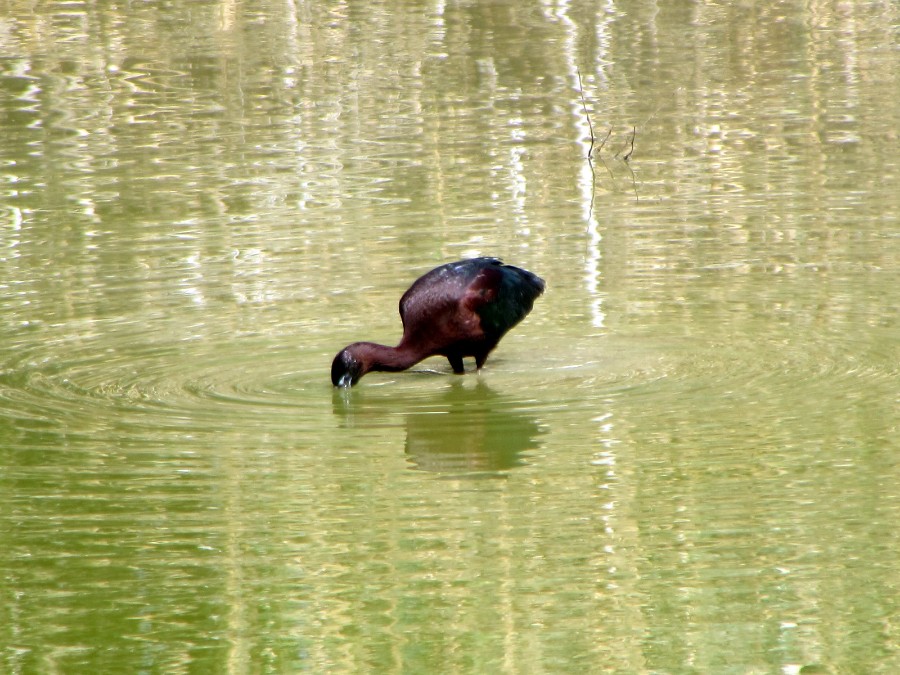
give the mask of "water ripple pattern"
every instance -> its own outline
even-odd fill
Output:
[[[152,335],[117,328],[109,322],[101,322],[90,335],[54,337],[52,329],[29,329],[17,348],[14,337],[0,373],[0,397],[5,414],[16,426],[67,429],[70,425],[133,424],[163,428],[213,428],[217,425],[238,425],[265,415],[271,424],[281,423],[302,426],[296,415],[302,401],[302,388],[309,385],[313,375],[297,365],[305,360],[308,369],[313,367],[300,351],[286,340],[283,349],[254,337],[217,337],[173,342],[153,341]]]

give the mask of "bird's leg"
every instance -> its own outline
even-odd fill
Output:
[[[462,357],[459,355],[448,355],[447,357],[450,364],[455,374],[464,374],[465,370],[464,369]]]

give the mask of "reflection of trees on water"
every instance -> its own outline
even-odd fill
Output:
[[[894,287],[890,225],[896,222],[896,3],[571,3],[166,2],[164,12],[157,3],[4,2],[0,18],[0,261],[7,328],[23,348],[126,329],[138,345],[149,340],[181,345],[187,338],[277,334],[280,347],[301,341],[321,347],[323,392],[333,351],[350,340],[400,336],[395,300],[416,275],[464,249],[527,249],[527,261],[560,290],[515,338],[541,340],[557,356],[588,325],[631,338],[671,336],[782,354],[775,362],[822,372],[842,368],[875,373],[870,390],[888,391],[896,339],[886,303]],[[336,605],[356,638],[379,635],[385,653],[409,655],[420,647],[450,671],[591,669],[607,657],[611,671],[719,671],[737,643],[750,645],[744,670],[784,670],[822,653],[838,670],[876,671],[885,654],[895,654],[896,583],[888,558],[861,553],[886,549],[897,518],[889,452],[895,397],[865,394],[857,380],[849,408],[854,415],[827,415],[815,396],[851,379],[802,381],[803,404],[748,379],[747,396],[728,390],[719,412],[736,404],[795,455],[786,475],[783,462],[754,448],[755,465],[709,461],[713,493],[689,453],[709,449],[692,436],[716,406],[645,411],[639,406],[619,410],[619,419],[643,420],[619,471],[632,494],[609,500],[618,528],[595,540],[610,547],[617,572],[605,566],[608,556],[573,539],[570,568],[585,576],[558,595],[556,523],[505,521],[481,541],[502,544],[472,587],[460,582],[473,560],[462,542],[445,553],[445,567],[436,572],[433,548],[422,554],[422,584],[393,605],[393,622],[385,626],[381,604],[366,594],[355,607],[342,593]],[[335,404],[342,424],[405,427],[405,453],[417,469],[488,474],[515,467],[538,445],[539,427],[515,402],[465,382],[429,396],[368,386]],[[166,535],[174,498],[201,518],[170,530],[178,549],[206,555],[210,513],[192,507],[205,485],[178,477],[127,472],[129,490],[151,489],[137,529],[129,536],[145,560],[117,559],[96,544],[101,502],[84,500],[99,589],[110,589],[107,569],[132,583]],[[585,110],[616,152],[636,125],[633,172],[585,175]],[[347,561],[324,558],[310,570],[309,601],[328,604],[330,590],[366,591],[375,574],[341,574]],[[16,621],[0,621],[18,628],[34,623],[32,646],[86,602],[45,610],[11,581],[12,606],[26,609]],[[310,639],[320,650],[319,664],[348,663],[363,651],[348,650],[328,612],[303,616]],[[159,604],[180,612],[176,645],[223,643],[216,622],[183,632],[187,596]],[[322,510],[327,540],[344,552],[358,545],[358,522]],[[277,548],[275,537],[246,548],[238,524],[243,503],[226,510],[230,559]],[[522,499],[500,506],[536,504],[555,515],[562,497],[556,486],[521,486]],[[275,622],[248,631],[241,621],[227,636],[259,637],[259,650],[282,653]],[[250,567],[230,566],[228,598],[253,599]],[[815,427],[823,441],[814,458],[798,452],[798,431]],[[502,660],[472,661],[472,644],[506,650]],[[171,588],[172,559],[158,558],[158,588]],[[218,594],[213,573],[191,591],[202,599]],[[127,592],[97,598],[109,606],[133,606]],[[267,622],[279,611],[265,592],[258,617]],[[177,649],[146,641],[155,663]],[[223,616],[218,598],[195,614]],[[9,524],[44,522],[15,510]],[[821,518],[824,507],[841,497],[836,518]],[[84,648],[84,633],[65,644],[72,654]],[[744,429],[719,435],[743,447]],[[729,561],[752,561],[755,550],[760,567],[728,567]],[[603,612],[616,606],[631,614],[628,622]],[[10,565],[52,571],[24,557]],[[15,428],[0,431],[9,443],[22,444]],[[28,628],[7,643],[28,647]],[[51,482],[31,501],[47,505]],[[802,355],[823,353],[826,370]],[[56,541],[56,517],[41,542]],[[183,449],[192,457],[198,448],[185,436]],[[576,69],[585,76],[581,106]]]
[[[10,3],[0,34],[0,52],[11,55],[0,71],[5,159],[15,161],[15,188],[0,203],[21,226],[3,234],[21,255],[8,261],[8,276],[35,285],[35,314],[47,303],[102,312],[111,280],[118,280],[122,307],[217,299],[257,302],[317,299],[342,311],[342,297],[331,294],[358,287],[359,276],[341,274],[349,253],[363,275],[395,278],[398,262],[409,265],[483,234],[484,222],[492,223],[490,242],[530,242],[530,263],[550,277],[572,276],[570,250],[533,244],[555,239],[555,225],[533,215],[543,209],[572,209],[566,217],[584,228],[571,194],[584,178],[586,127],[576,70],[599,138],[613,128],[608,149],[618,152],[636,129],[634,157],[618,177],[598,170],[595,217],[606,226],[625,218],[633,225],[604,238],[604,259],[598,257],[600,231],[593,232],[580,274],[594,306],[600,297],[599,277],[616,282],[621,302],[669,307],[668,297],[639,298],[646,270],[730,264],[755,287],[752,270],[792,275],[861,245],[846,222],[828,215],[865,204],[865,195],[881,193],[894,164],[894,116],[879,115],[898,79],[891,47],[891,18],[880,3],[665,3],[637,3],[625,8],[591,2],[564,3],[555,9],[528,3],[436,3],[419,11],[393,12],[386,3],[218,3],[172,2],[162,15],[153,4],[88,4],[77,12],[65,3]],[[788,211],[799,198],[822,217],[795,224],[770,215]],[[403,237],[402,222],[412,214],[426,214],[422,236]],[[877,244],[858,252],[876,268],[889,265]],[[670,275],[665,285],[681,298],[693,285]],[[301,274],[296,255],[315,257],[315,274]],[[759,195],[759,209],[737,208],[740,194]],[[400,242],[385,255],[358,256],[391,240]],[[387,212],[401,224],[360,225]],[[66,275],[43,275],[46,262],[66,268]],[[723,297],[720,313],[729,317],[731,297]],[[605,309],[595,308],[593,322],[600,327]],[[810,261],[809,239],[820,242]],[[738,282],[736,296],[753,295]]]
[[[380,392],[374,398],[367,396],[362,387],[352,391],[336,391],[334,397],[334,411],[348,426],[359,426],[383,420],[386,416],[402,414],[405,422],[406,434],[405,449],[414,468],[428,471],[458,473],[493,473],[523,465],[525,453],[538,447],[541,430],[536,420],[528,415],[514,409],[509,399],[496,393],[481,381],[472,389],[455,379],[452,386],[430,396],[423,391],[415,398],[381,397]]]

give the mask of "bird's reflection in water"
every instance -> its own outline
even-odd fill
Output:
[[[406,452],[415,468],[428,471],[460,473],[503,471],[524,464],[524,453],[537,447],[540,429],[536,421],[523,413],[511,411],[509,403],[480,381],[473,390],[456,383],[431,402],[430,410],[417,410],[406,415]]]
[[[468,387],[454,377],[453,384],[430,398],[424,399],[420,395],[414,400],[392,398],[369,398],[373,392],[350,397],[344,392],[336,393],[334,401],[335,413],[341,416],[348,425],[359,428],[371,421],[401,412],[405,420],[406,432],[405,450],[413,469],[450,474],[466,474],[474,476],[495,476],[502,472],[525,464],[525,452],[539,447],[540,425],[530,416],[514,409],[514,402],[495,392],[482,382]]]

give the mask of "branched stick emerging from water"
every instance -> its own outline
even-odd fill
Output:
[[[595,144],[596,140],[591,119],[586,104],[580,68],[576,68],[580,96],[583,110],[588,127],[590,143],[586,158],[590,167],[592,178],[592,189],[589,213],[592,213],[596,186],[596,176],[593,163]],[[628,168],[632,176],[632,184],[635,190],[635,197],[638,198],[634,172],[630,166],[629,161],[633,154],[635,149],[636,126],[632,126],[632,133],[619,150],[614,153],[613,157],[622,160]],[[603,159],[601,153],[612,134],[614,128],[610,127],[605,136],[599,144],[596,156],[606,168],[615,189],[615,176],[610,168]]]

